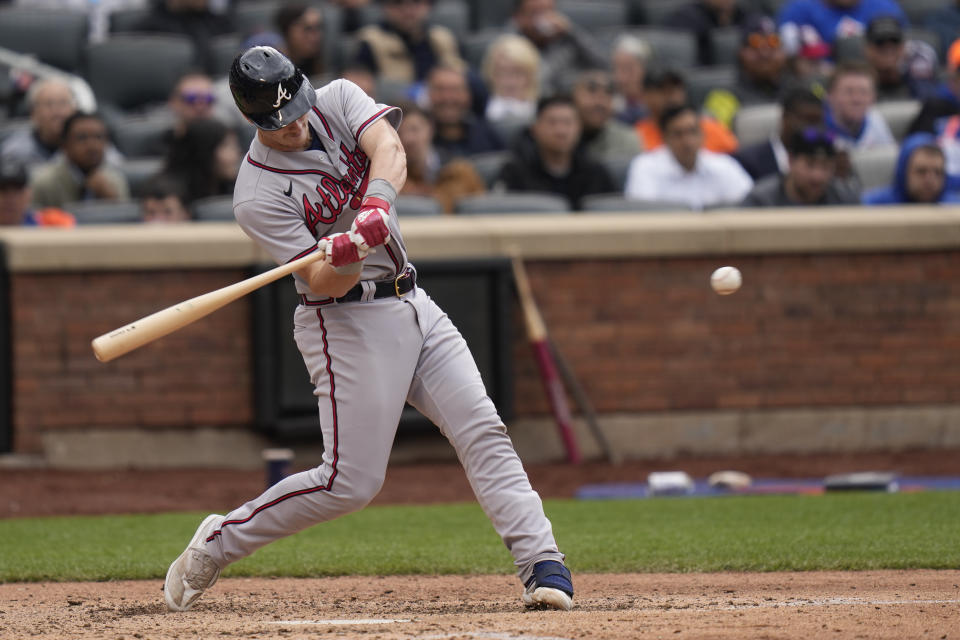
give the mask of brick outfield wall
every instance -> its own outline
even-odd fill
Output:
[[[601,413],[764,408],[960,404],[960,252],[878,254],[745,256],[733,258],[670,258],[528,263],[530,278],[549,329]],[[94,360],[89,339],[163,307],[246,277],[242,269],[11,275],[12,300],[15,452],[38,453],[43,431],[88,428],[154,428],[250,425],[253,413],[249,301],[241,300],[185,329],[106,365]],[[519,417],[546,415],[548,410],[517,313],[514,345],[516,410]],[[746,283],[737,294],[720,298],[708,288],[709,273],[723,262],[740,267]]]

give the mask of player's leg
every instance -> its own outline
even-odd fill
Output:
[[[299,307],[296,316],[295,336],[316,389],[324,447],[323,465],[290,476],[224,517],[205,520],[202,541],[193,540],[190,547],[209,557],[219,570],[272,541],[363,507],[379,492],[410,379],[419,353],[420,332],[412,308],[396,300],[324,308],[320,311]],[[383,304],[392,304],[394,308],[385,314]]]
[[[324,460],[321,466],[286,478],[255,499],[228,515],[218,533],[221,552],[214,558],[231,563],[273,540],[361,508],[379,492],[404,401],[406,381],[410,378],[417,355],[416,325],[408,306],[386,300],[316,309],[298,308],[295,338],[309,370],[318,400],[324,445]],[[396,309],[384,314],[383,305],[391,305]]]
[[[526,585],[548,584],[563,585],[553,571],[567,571],[562,566],[563,556],[559,551],[539,497],[532,487],[494,405],[487,395],[475,362],[465,342],[452,323],[423,290],[418,290],[411,303],[418,310],[418,318],[424,338],[424,344],[407,400],[436,424],[453,445],[480,504],[514,557],[520,579]],[[558,601],[556,608],[569,608],[569,599],[556,594]],[[567,585],[571,580],[566,572]]]

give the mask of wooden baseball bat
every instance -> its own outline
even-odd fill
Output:
[[[575,464],[581,463],[581,456],[572,427],[572,421],[565,390],[557,372],[557,367],[549,346],[546,328],[539,310],[536,305],[523,263],[518,255],[512,255],[512,268],[523,313],[529,342],[538,366],[549,404],[560,434],[566,453],[568,462]]]
[[[171,306],[95,338],[91,343],[95,356],[102,362],[107,362],[171,333],[206,316],[220,308],[261,287],[299,270],[312,263],[322,259],[325,254],[321,251],[316,251],[308,255],[255,276]]]
[[[553,340],[549,339],[550,347],[559,371],[564,382],[571,393],[589,429],[609,462],[616,465],[622,462],[621,456],[610,444],[597,419],[595,409],[586,392],[573,370]]]

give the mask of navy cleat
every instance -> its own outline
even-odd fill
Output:
[[[571,610],[573,605],[572,597],[574,593],[570,571],[561,562],[550,560],[535,563],[533,575],[527,583],[521,598],[527,607],[538,608],[550,608],[564,610]]]

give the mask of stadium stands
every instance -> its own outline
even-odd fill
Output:
[[[0,46],[13,52],[30,54],[55,68],[81,76],[91,87],[111,129],[115,146],[127,159],[122,168],[136,195],[160,164],[157,150],[170,131],[170,120],[154,108],[164,103],[181,72],[197,66],[201,53],[186,35],[136,33],[149,13],[148,8],[126,8],[110,12],[107,34],[92,31],[87,12],[33,9],[25,3],[0,9]],[[714,65],[698,67],[698,40],[692,33],[664,27],[670,14],[697,0],[556,0],[557,10],[566,15],[574,26],[608,51],[619,35],[630,34],[645,42],[652,53],[648,65],[676,67],[684,72],[689,100],[698,106],[712,89],[727,89],[735,94],[742,79],[738,56],[745,37],[737,25],[717,28],[710,34]],[[509,29],[515,0],[434,0],[429,20],[453,31],[462,55],[475,73],[473,89],[480,87],[479,70],[490,43]],[[221,82],[231,62],[251,35],[274,30],[274,15],[283,0],[228,0],[234,31],[210,39],[206,68]],[[356,14],[328,0],[309,0],[323,12],[324,70],[314,79],[321,84],[351,64],[358,46],[355,37],[342,31],[347,20],[359,16],[362,24],[385,19],[381,4],[372,1]],[[742,147],[763,140],[779,129],[780,105],[748,103],[738,111],[731,126]],[[538,211],[545,206],[542,194],[491,194],[467,199],[456,210],[465,214],[516,207]],[[896,147],[869,153],[852,153],[853,168],[866,189],[890,179]],[[945,6],[946,0],[913,0],[899,2],[911,22],[905,37],[925,41],[941,52],[944,45],[937,34],[924,27],[928,14]],[[881,100],[876,106],[898,141],[902,141],[923,104],[916,99]],[[7,108],[0,112],[0,145],[9,133],[29,126],[22,89],[20,95],[0,93],[0,100],[8,100]],[[376,77],[372,90],[379,102],[394,104],[404,100],[425,100],[419,87]],[[496,151],[467,158],[489,188],[493,188],[510,151]],[[584,210],[648,210],[647,203],[621,203],[613,196],[592,196],[585,202]],[[864,60],[863,36],[840,38],[834,50],[836,60]],[[514,145],[527,120],[504,118],[493,124],[509,149]],[[774,17],[787,0],[738,0],[739,7]],[[441,208],[428,198],[404,197],[408,215],[437,215]],[[600,158],[618,186],[622,186],[631,158]],[[224,87],[217,104],[229,111],[229,95]],[[482,117],[482,87],[474,104],[477,117]],[[197,217],[218,216],[211,202],[209,212]],[[242,145],[249,141],[250,132],[244,131]]]
[[[78,225],[92,225],[137,223],[141,221],[140,206],[138,200],[111,201],[97,200],[84,200],[65,204],[63,209],[73,214],[76,218]]]
[[[495,193],[464,197],[456,204],[456,214],[472,215],[530,213],[547,214],[569,212],[569,206],[565,198],[551,193],[528,192],[520,193],[507,192],[509,193]]]
[[[852,151],[850,155],[851,164],[855,175],[859,178],[862,192],[870,189],[888,184],[893,180],[899,149],[895,144],[886,146]]]
[[[80,70],[88,35],[88,16],[84,13],[65,11],[45,11],[41,12],[24,8],[0,8],[0,46],[22,53],[33,54],[41,61],[68,72],[76,72]]]
[[[397,210],[401,212],[403,216],[427,217],[440,215],[443,213],[440,204],[433,197],[400,194],[397,199]]]
[[[213,196],[197,200],[190,206],[195,220],[202,222],[222,222],[226,221],[231,222],[235,221],[233,210],[232,195],[224,196]]]
[[[629,199],[620,194],[597,194],[584,197],[582,207],[584,213],[638,212],[661,212],[665,213],[685,211],[690,212],[689,208],[681,204],[673,202],[646,201]]]
[[[132,111],[165,101],[181,75],[193,66],[195,56],[193,43],[187,37],[177,35],[131,34],[113,36],[104,42],[89,44],[86,50],[86,76],[99,101],[103,104],[121,111]]]

